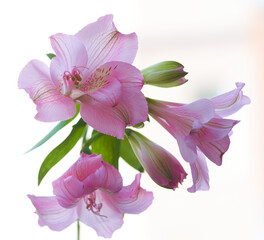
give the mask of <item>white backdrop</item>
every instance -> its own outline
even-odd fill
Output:
[[[122,1],[95,1],[83,0],[65,1],[48,0],[44,1],[22,0],[0,2],[0,18],[1,104],[1,168],[0,181],[1,187],[0,210],[1,214],[0,239],[65,239],[76,239],[76,223],[60,233],[38,226],[36,213],[26,194],[45,195],[52,195],[51,182],[62,174],[77,158],[79,150],[78,146],[48,173],[41,185],[37,188],[37,174],[41,163],[50,150],[54,148],[70,130],[70,126],[62,131],[42,147],[24,156],[25,151],[31,147],[53,127],[56,123],[42,123],[35,120],[35,107],[25,92],[17,89],[17,79],[20,71],[29,60],[36,58],[49,63],[45,54],[52,51],[48,37],[58,32],[73,34],[87,24],[106,14],[113,13],[116,26],[123,33],[137,32],[139,40],[139,49],[134,65],[140,69],[163,60],[175,60],[181,62],[188,73],[188,83],[180,87],[165,90],[153,87],[144,87],[144,92],[148,97],[179,102],[190,102],[202,97],[210,97],[233,89],[237,80],[247,83],[243,92],[251,98],[252,104],[245,107],[232,118],[243,120],[235,127],[231,140],[231,147],[224,157],[223,166],[219,167],[209,164],[211,189],[207,192],[188,193],[186,189],[191,185],[191,175],[177,191],[170,191],[156,186],[145,173],[142,180],[142,186],[154,192],[155,199],[151,207],[139,216],[125,215],[125,225],[112,236],[114,240],[178,239],[191,240],[249,239],[260,240],[264,239],[264,222],[263,131],[263,117],[264,39],[264,1],[244,0],[202,0]],[[152,120],[142,131],[151,139],[166,148],[178,158],[189,172],[189,168],[180,157],[176,142],[168,133]],[[134,177],[135,172],[125,164],[121,164],[121,170],[125,183],[129,183]],[[81,225],[81,239],[98,239],[94,229]]]

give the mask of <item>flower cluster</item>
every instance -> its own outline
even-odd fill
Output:
[[[39,218],[39,226],[47,226],[54,231],[61,231],[77,220],[95,229],[99,236],[111,237],[114,231],[122,226],[124,213],[137,214],[147,209],[152,204],[153,194],[140,187],[141,174],[137,174],[132,184],[123,187],[122,178],[118,170],[118,162],[120,157],[140,172],[145,170],[157,185],[174,190],[183,182],[187,175],[181,164],[171,153],[128,126],[135,127],[142,127],[150,115],[176,139],[183,159],[190,164],[193,185],[188,188],[189,193],[209,189],[209,178],[206,158],[220,167],[222,159],[230,144],[231,129],[240,121],[224,118],[236,112],[243,106],[250,103],[249,98],[242,93],[243,83],[237,83],[236,89],[211,99],[201,99],[189,104],[175,103],[146,98],[141,91],[144,84],[165,88],[179,86],[187,82],[183,65],[173,61],[162,62],[151,66],[141,71],[132,65],[137,51],[137,37],[135,33],[124,35],[117,30],[114,24],[112,15],[107,15],[88,25],[74,35],[56,34],[50,37],[51,45],[55,53],[47,55],[51,58],[50,68],[38,60],[31,60],[20,73],[18,84],[19,88],[24,89],[36,105],[37,111],[35,119],[46,122],[61,121],[50,133],[33,148],[38,147],[75,118],[80,113],[81,118],[64,141],[48,154],[41,166],[39,173],[39,184],[48,171],[70,151],[82,136],[83,142],[79,159],[59,178],[53,182],[53,196],[49,197],[28,196],[35,207]],[[88,125],[93,128],[90,137],[86,137]]]

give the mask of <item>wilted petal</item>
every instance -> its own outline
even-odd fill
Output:
[[[243,83],[238,82],[236,85],[237,88],[231,91],[218,96],[211,99],[211,100],[214,104],[216,113],[219,116],[223,117],[231,115],[236,112],[245,105],[250,103],[250,99],[246,96],[243,95],[242,88],[246,85]]]
[[[19,78],[18,82],[18,86],[26,91],[37,106],[37,110],[38,112],[35,117],[38,120],[48,122],[65,120],[73,117],[76,111],[75,103],[71,98],[63,96],[58,90],[51,80],[48,67],[43,63],[37,60],[32,60],[27,64],[21,72]]]
[[[183,168],[175,157],[158,145],[152,142],[148,139],[142,135],[135,131],[129,130],[127,133],[129,141],[135,154],[140,162],[144,168],[148,173],[153,180],[154,181],[161,186],[168,188],[174,189],[178,187],[178,183],[182,183],[186,176],[187,175]]]
[[[194,192],[204,190],[204,191],[209,190],[209,180],[208,169],[204,155],[199,151],[197,151],[197,158],[195,162],[190,164],[192,175],[193,182],[193,186],[189,188],[188,189],[189,192],[194,193]]]
[[[86,47],[88,55],[89,62],[88,62],[90,73],[94,72],[97,68],[107,62],[114,61],[120,61],[130,63],[132,63],[136,55],[138,42],[137,37],[135,33],[125,35],[118,32],[113,22],[113,15],[106,15],[106,16],[99,18],[96,22],[89,24],[77,33],[76,36],[83,42]]]
[[[97,214],[93,213],[90,209],[87,209],[87,207],[84,201],[85,200],[81,200],[78,205],[77,209],[78,213],[78,217],[80,221],[87,225],[91,227],[96,231],[99,236],[102,236],[106,238],[110,238],[115,230],[119,229],[123,224],[123,219],[122,212],[118,209],[115,206],[111,201],[108,194],[103,192],[99,190],[95,191],[96,197],[96,203],[98,204],[102,204],[102,208],[101,208],[99,213]]]
[[[153,198],[153,193],[145,190],[140,187],[140,181],[141,175],[137,174],[135,179],[131,185],[123,187],[119,192],[111,196],[112,200],[112,201],[117,208],[121,210],[121,212],[127,213],[136,214],[140,213],[145,210],[151,205]]]
[[[28,195],[28,196],[32,202],[36,209],[36,213],[38,214],[39,218],[39,226],[43,226],[47,225],[51,230],[60,231],[64,229],[70,225],[78,219],[77,215],[76,208],[70,208],[68,209],[61,207],[56,199],[56,197],[39,197],[32,195]]]

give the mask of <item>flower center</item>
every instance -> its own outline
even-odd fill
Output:
[[[74,67],[71,72],[67,71],[64,72],[63,77],[63,94],[66,95],[70,95],[72,90],[79,87],[81,80],[82,82],[81,71],[76,67]]]
[[[84,199],[84,201],[86,205],[86,209],[97,215],[103,217],[107,217],[102,215],[101,216],[100,212],[103,205],[102,203],[96,203],[96,193],[94,192],[90,194],[85,196]]]

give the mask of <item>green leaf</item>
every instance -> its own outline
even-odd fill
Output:
[[[144,172],[144,169],[137,158],[128,140],[126,135],[125,134],[124,140],[121,141],[120,154],[121,157],[131,166],[140,172]]]
[[[47,53],[49,54],[45,54],[47,55],[49,59],[51,59],[56,56],[56,55],[52,53]]]
[[[120,154],[120,140],[112,136],[106,135],[104,135],[99,138],[91,143],[92,151],[92,153],[102,154],[102,156],[103,160],[114,166],[117,170],[118,168],[118,161]],[[98,132],[94,131],[93,135],[97,133]]]
[[[67,125],[78,115],[80,108],[80,104],[76,104],[76,113],[74,117],[70,119],[63,121],[59,122],[48,134],[35,145],[29,150],[25,153],[27,153],[39,147],[47,141],[60,130]]]
[[[73,127],[71,132],[65,140],[50,152],[43,162],[40,168],[38,178],[38,184],[40,184],[44,177],[52,167],[60,161],[76,144],[81,137],[82,137],[86,127],[87,126],[85,122],[81,119],[73,126]]]

